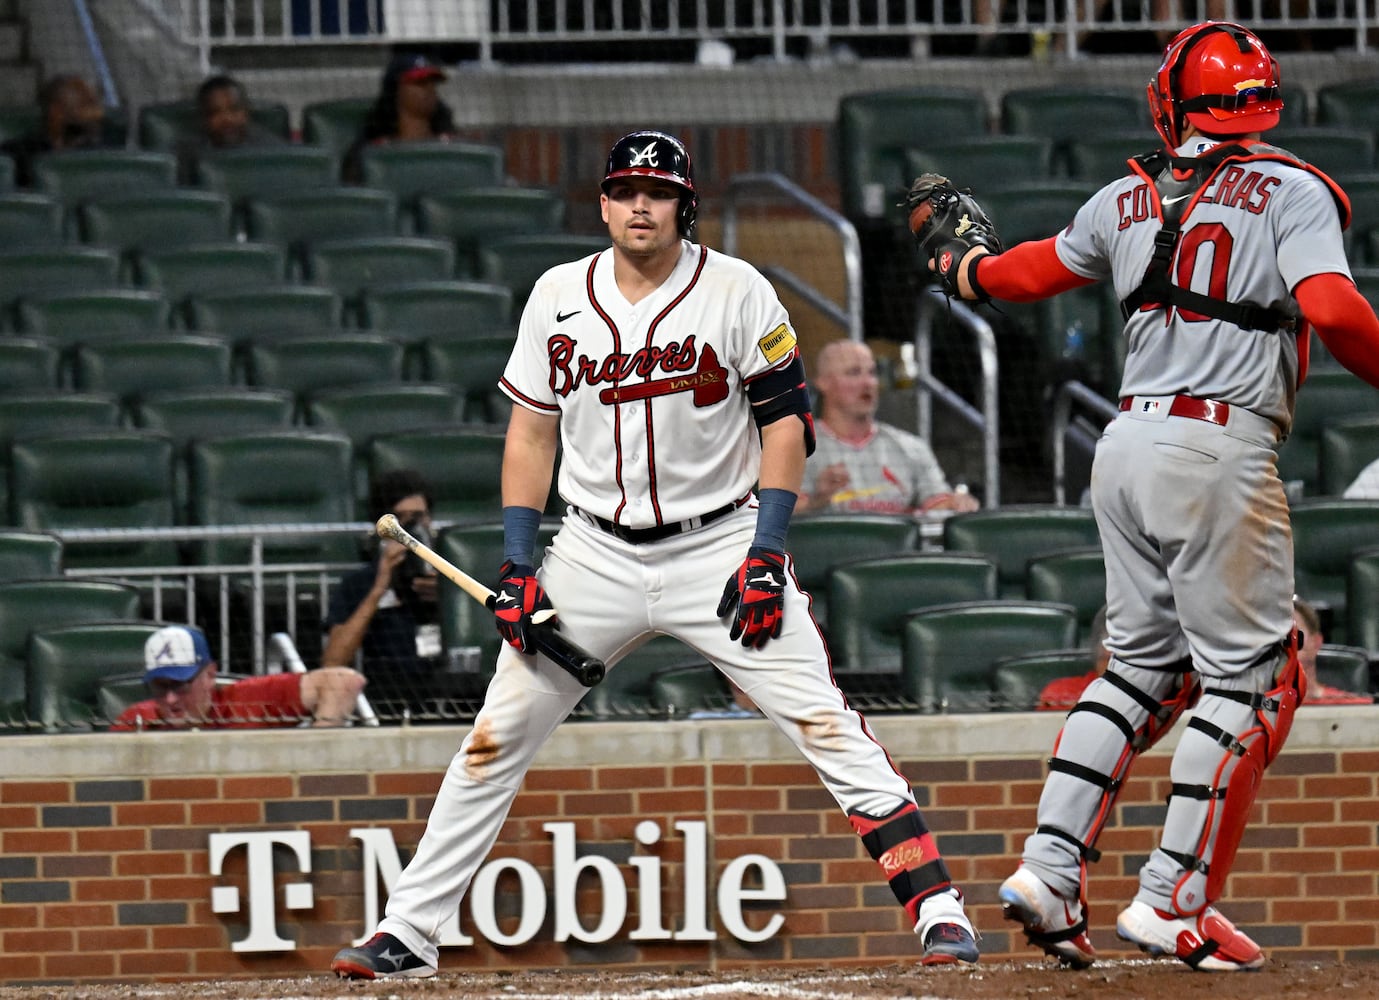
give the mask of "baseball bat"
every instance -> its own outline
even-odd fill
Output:
[[[547,609],[534,618],[531,633],[533,643],[537,649],[586,687],[594,687],[604,678],[605,663],[586,652],[558,631],[556,623],[550,621],[557,613]],[[392,513],[381,516],[376,525],[376,532],[381,537],[398,542],[429,564],[473,599],[491,609],[496,598],[493,592],[409,533]]]

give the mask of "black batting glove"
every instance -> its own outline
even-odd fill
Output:
[[[516,564],[509,560],[504,562],[499,571],[500,583],[493,599],[492,607],[498,632],[506,642],[522,653],[534,652],[531,634],[532,618],[539,612],[552,610],[552,606],[543,588],[536,578],[534,567],[526,564]]]
[[[761,649],[768,640],[779,636],[783,620],[784,592],[786,578],[784,553],[753,545],[739,569],[728,579],[717,609],[718,617],[723,618],[731,614],[730,638],[734,640],[741,638],[742,646]]]

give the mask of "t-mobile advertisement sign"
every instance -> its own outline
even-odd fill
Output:
[[[674,828],[684,840],[681,894],[683,911],[677,915],[663,912],[664,871],[660,858],[644,855],[629,858],[629,873],[604,856],[578,854],[574,822],[549,822],[542,828],[552,839],[553,859],[549,886],[535,866],[518,858],[493,858],[477,870],[466,897],[475,935],[493,944],[512,946],[531,942],[550,918],[554,941],[604,942],[616,937],[629,922],[629,888],[636,889],[637,909],[625,938],[630,941],[710,942],[719,936],[710,919],[710,899],[716,905],[717,927],[741,942],[761,942],[775,935],[785,919],[775,912],[757,930],[747,924],[743,911],[744,903],[782,902],[786,892],[784,876],[774,861],[760,854],[745,854],[728,861],[714,887],[710,885],[711,859],[705,821],[676,821]],[[216,886],[211,894],[213,913],[246,913],[249,933],[231,945],[235,952],[292,951],[296,942],[279,936],[273,860],[275,845],[290,850],[302,874],[311,872],[311,839],[307,831],[212,834],[209,841],[211,875],[220,875],[228,853],[243,848],[247,853],[247,883],[243,899],[237,886]],[[364,922],[357,944],[371,936],[382,914],[380,891],[391,892],[403,870],[391,830],[384,828],[355,828],[349,834],[360,842],[364,893]],[[520,901],[515,928],[499,927],[498,884],[505,874],[515,878]],[[314,905],[313,885],[307,880],[283,885],[282,908],[307,910]],[[595,881],[601,903],[598,912],[581,917],[576,908],[576,895],[582,879]],[[477,939],[462,928],[459,912],[442,930],[440,946],[472,946]],[[659,842],[664,832],[656,822],[642,820],[633,831],[636,843],[646,848]]]

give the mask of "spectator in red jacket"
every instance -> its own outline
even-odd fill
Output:
[[[1093,665],[1091,670],[1085,674],[1055,679],[1046,684],[1039,696],[1037,708],[1041,710],[1055,710],[1068,711],[1074,706],[1085,689],[1106,671],[1112,655],[1105,643],[1107,635],[1106,622],[1106,609],[1104,605],[1097,613],[1091,624],[1089,640],[1089,651]]]

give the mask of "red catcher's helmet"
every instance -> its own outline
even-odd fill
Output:
[[[1161,65],[1147,90],[1151,116],[1156,129],[1171,150],[1179,147],[1187,122],[1208,135],[1238,135],[1269,130],[1277,125],[1282,107],[1279,66],[1260,39],[1247,29],[1235,23],[1206,21],[1183,30],[1168,45]]]
[[[651,130],[642,130],[627,134],[616,141],[610,150],[601,189],[606,195],[614,179],[626,177],[652,177],[671,182],[682,188],[677,219],[677,230],[682,237],[692,238],[697,214],[697,195],[694,184],[690,157],[683,143],[677,138],[667,133]]]

